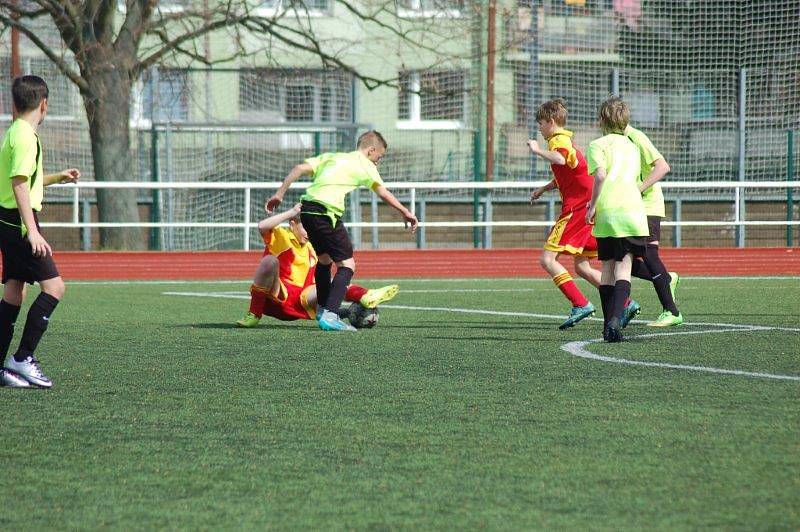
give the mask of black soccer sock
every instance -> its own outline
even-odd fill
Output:
[[[37,348],[38,344],[47,328],[51,315],[60,301],[56,298],[42,291],[34,301],[29,310],[19,348],[14,357],[17,362],[21,362],[28,356],[32,356]]]
[[[659,246],[647,245],[646,252],[645,262],[652,275],[651,279],[658,297],[663,309],[667,310],[676,316],[680,313],[677,308],[670,289],[671,278],[659,256]]]
[[[339,309],[344,298],[349,284],[354,274],[353,270],[347,267],[339,267],[331,283],[330,293],[327,299],[327,304],[323,307],[332,312],[338,313]]]
[[[613,304],[611,310],[612,317],[621,320],[623,312],[631,291],[631,282],[623,280],[617,280],[613,289]]]
[[[13,337],[14,326],[20,311],[20,307],[9,303],[3,299],[0,302],[0,365],[6,357]]]
[[[331,264],[324,265],[320,263],[317,263],[315,271],[315,280],[317,295],[317,302],[320,307],[325,307],[329,297],[331,286]]]
[[[652,281],[652,274],[643,259],[634,258],[632,262],[631,275],[637,278],[643,279],[648,281]]]
[[[603,325],[604,330],[611,316],[611,307],[614,294],[614,286],[610,285],[600,285],[598,289],[600,294],[604,322]]]

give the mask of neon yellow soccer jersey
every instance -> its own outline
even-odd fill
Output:
[[[606,175],[600,195],[596,203],[595,225],[592,232],[595,237],[646,237],[649,233],[644,205],[638,187],[638,180],[641,170],[639,152],[634,143],[624,135],[611,133],[590,143],[587,152],[588,173],[594,174],[598,168],[604,168]]]
[[[31,206],[34,211],[41,211],[44,191],[44,177],[42,167],[42,151],[40,141],[33,127],[26,120],[16,119],[5,133],[0,151],[0,206],[10,209],[17,209],[17,203],[13,191],[12,178],[25,175],[28,179],[28,184]]]
[[[312,167],[314,174],[313,182],[300,199],[320,203],[327,208],[328,214],[338,218],[343,215],[345,208],[345,198],[348,193],[359,187],[364,187],[372,189],[383,184],[375,164],[359,151],[344,153],[326,153],[304,160]]]
[[[646,179],[653,168],[655,162],[659,159],[664,159],[662,155],[653,144],[647,135],[641,131],[630,126],[628,126],[625,131],[628,138],[636,145],[639,150],[641,161],[641,173],[638,182],[640,185]],[[642,193],[642,197],[646,213],[649,216],[666,217],[663,193],[660,184],[656,183],[647,190]]]

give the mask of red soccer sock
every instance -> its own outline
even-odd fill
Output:
[[[250,289],[251,297],[249,312],[260,318],[263,314],[265,302],[270,293],[267,288],[252,284]]]
[[[351,302],[357,302],[367,293],[367,289],[358,285],[351,284],[347,288],[345,296],[345,300]]]
[[[553,277],[553,281],[571,303],[573,307],[582,307],[588,305],[588,300],[582,293],[573,280],[571,276],[567,271],[561,274]]]

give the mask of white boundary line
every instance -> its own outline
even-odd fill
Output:
[[[198,285],[231,284],[250,283],[253,279],[244,278],[237,280],[128,280],[66,281],[70,285],[166,285],[179,284]],[[371,283],[376,282],[428,283],[453,283],[486,282],[488,278],[462,278],[454,279],[444,278],[440,279],[432,278],[419,279],[415,278],[372,278],[364,280]],[[729,281],[756,280],[760,281],[783,280],[795,280],[800,281],[800,276],[681,276],[681,280],[720,280]],[[490,281],[513,282],[539,282],[552,283],[552,279],[539,277],[535,278],[510,277],[508,278],[491,278]]]
[[[590,340],[570,342],[561,346],[561,349],[577,357],[611,363],[683,370],[705,372],[718,374],[735,375],[782,380],[800,381],[800,376],[772,374],[699,366],[630,360],[621,358],[609,357],[593,353],[585,347],[591,344],[603,342],[602,338]],[[722,329],[710,331],[687,331],[638,335],[631,338],[643,338],[657,336],[671,336],[697,334],[709,334],[738,332],[751,330],[755,331],[772,330],[776,329],[767,327],[755,327],[746,329]]]
[[[574,341],[562,345],[561,349],[574,356],[581,358],[619,364],[705,372],[719,374],[794,381],[800,382],[800,376],[773,374],[700,366],[696,366],[656,362],[638,361],[604,356],[593,353],[585,347],[591,344],[603,342],[601,338],[581,341]],[[653,333],[636,335],[630,338],[641,338],[701,334],[715,334],[748,331],[777,331],[800,332],[800,328],[777,327],[740,324],[712,323],[690,323],[685,325],[701,326],[726,327],[718,330],[701,330]],[[439,307],[429,307],[398,305],[383,305],[382,308],[401,310],[412,310],[517,317],[530,317],[563,320],[563,316],[535,313]],[[216,298],[249,299],[249,294],[186,292],[163,292],[162,295]],[[598,318],[588,318],[595,321],[603,321]]]

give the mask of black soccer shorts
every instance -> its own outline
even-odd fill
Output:
[[[328,254],[334,262],[339,262],[353,257],[353,246],[346,228],[340,219],[336,219],[335,225],[327,213],[327,207],[318,203],[304,200],[301,204],[301,221],[308,235],[309,240],[318,256],[324,254]]]

